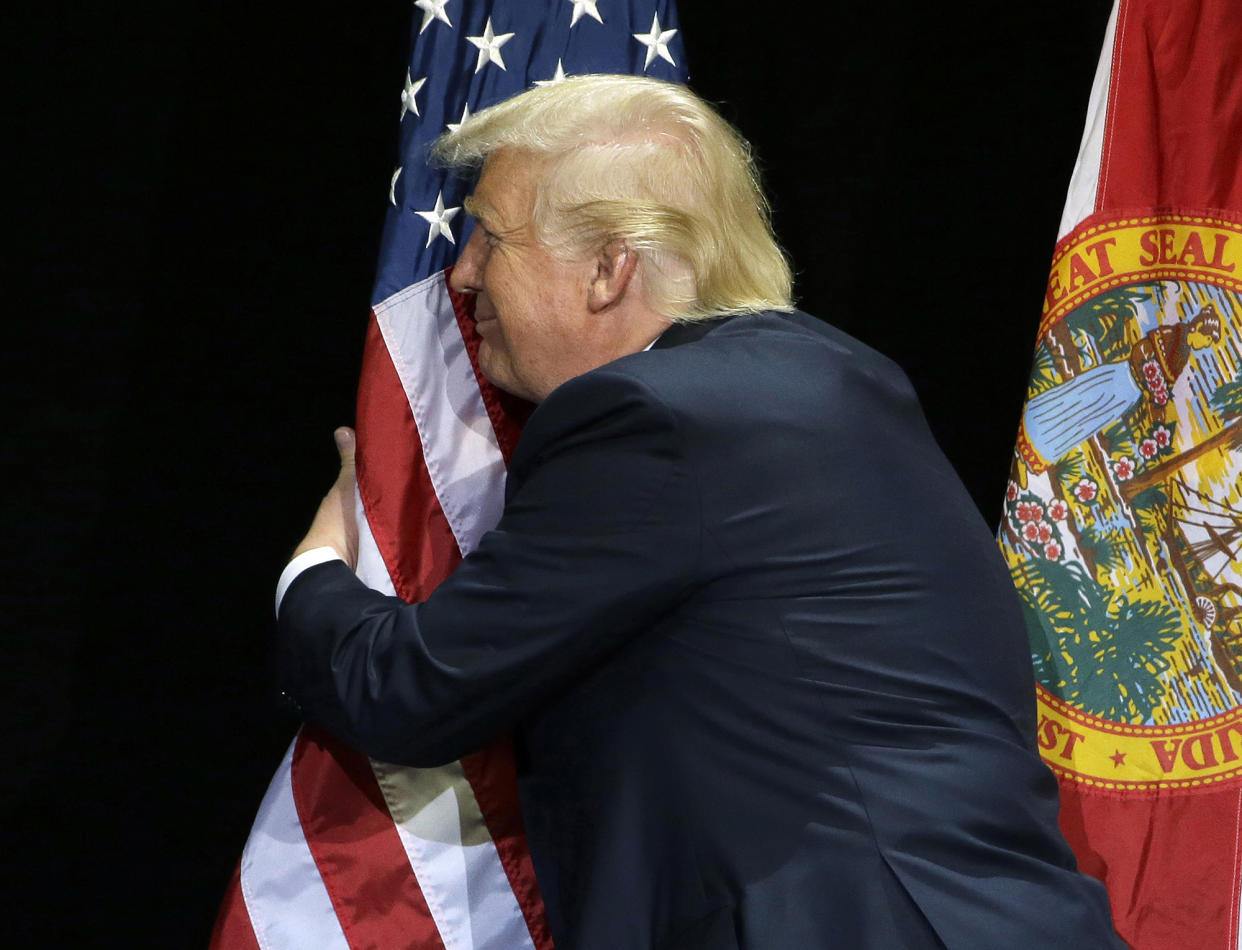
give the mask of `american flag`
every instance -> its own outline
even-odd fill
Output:
[[[429,145],[447,127],[534,84],[583,73],[633,73],[684,82],[685,70],[677,15],[671,0],[414,0],[411,52],[399,92],[400,160],[388,188],[389,203],[367,333],[357,406],[359,575],[370,587],[414,601],[424,599],[500,517],[506,462],[520,429],[499,395],[478,373],[470,302],[448,291],[446,271],[468,236],[469,222],[460,205],[472,182],[427,165]],[[267,791],[217,920],[212,948],[443,948],[447,950],[549,949],[552,945],[523,835],[512,758],[505,740],[442,769],[414,769],[372,761],[309,726],[297,735]]]

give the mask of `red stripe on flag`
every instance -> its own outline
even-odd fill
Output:
[[[1155,0],[1141,4],[1121,2],[1114,47],[1109,106],[1095,210],[1099,211],[1168,208],[1185,210],[1242,209],[1242,60],[1241,10],[1236,0]],[[1119,92],[1125,99],[1124,109],[1115,108]]]
[[[1113,796],[1096,790],[1085,791],[1074,781],[1062,779],[1060,824],[1064,835],[1073,844],[1081,870],[1101,880],[1109,891],[1113,920],[1119,934],[1131,945],[1146,950],[1223,950],[1236,948],[1237,873],[1241,797],[1237,788],[1187,794]]]
[[[461,759],[463,771],[472,789],[502,864],[524,916],[536,950],[554,950],[546,920],[542,900],[528,848],[518,801],[516,773],[511,740],[503,737],[481,751]]]
[[[396,593],[408,602],[424,601],[461,560],[453,532],[440,506],[422,454],[421,442],[403,385],[394,366],[373,312],[368,323],[357,403],[357,470],[359,491],[368,514],[372,534],[392,578]]]
[[[402,384],[373,312],[368,324],[357,409],[358,451],[358,484],[373,537],[389,569],[397,595],[410,602],[423,601],[460,562],[461,555],[426,468],[421,439]],[[552,950],[552,944],[523,829],[510,740],[502,738],[461,763],[537,950]],[[480,340],[473,321],[473,299],[450,292],[455,316],[506,465],[520,434],[520,419],[529,414],[530,406],[500,394],[479,372],[477,355]]]
[[[461,760],[463,771],[471,787],[501,862],[524,916],[536,950],[552,950],[553,945],[526,840],[518,799],[516,773],[511,740],[503,736],[484,749]],[[533,408],[530,404],[501,392],[484,377],[479,369],[478,352],[481,340],[473,316],[475,295],[460,295],[450,288],[450,297],[457,323],[501,452],[507,466],[526,420]],[[451,266],[445,273],[446,284],[452,272]]]
[[[475,294],[461,295],[449,288],[449,292],[454,312],[476,380],[506,466],[516,446],[523,425],[533,409],[532,405],[522,400],[500,391],[483,376],[479,367],[478,352],[481,341],[474,318]],[[445,270],[446,283],[451,276],[452,267]]]
[[[443,950],[443,945],[368,760],[320,730],[308,725],[302,729],[292,760],[292,784],[294,800],[309,849],[319,869],[345,936],[353,948],[398,947]]]
[[[232,875],[212,932],[209,946],[223,950],[260,950],[250,919],[241,890],[240,881],[240,860]]]

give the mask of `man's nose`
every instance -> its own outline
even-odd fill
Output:
[[[482,288],[481,284],[484,258],[487,249],[481,237],[481,229],[476,226],[452,270],[449,281],[450,287],[458,293],[478,293]]]

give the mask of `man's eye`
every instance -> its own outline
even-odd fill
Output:
[[[499,241],[499,237],[485,228],[481,228],[482,232],[485,241],[489,247],[494,247]]]

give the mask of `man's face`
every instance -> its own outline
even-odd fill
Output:
[[[544,164],[519,150],[503,149],[488,157],[475,190],[466,207],[477,223],[451,274],[452,289],[477,295],[475,315],[481,340],[479,359],[482,374],[500,389],[538,403],[561,383],[619,354],[596,354],[600,342],[593,339],[595,323],[586,303],[595,264],[592,259],[562,260],[555,257],[535,237],[532,220],[537,181]]]

